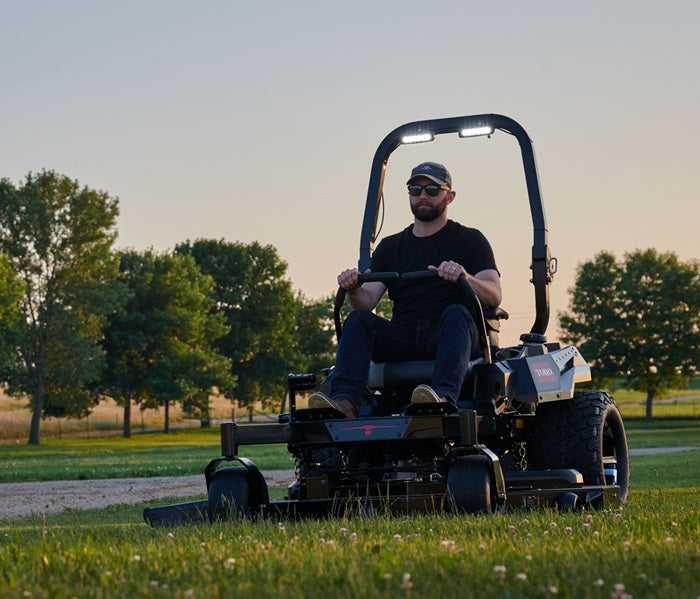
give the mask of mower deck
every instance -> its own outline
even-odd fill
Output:
[[[264,425],[238,425],[232,422],[223,423],[221,429],[222,457],[211,461],[205,472],[208,489],[219,467],[237,463],[245,469],[245,479],[262,497],[267,497],[267,487],[261,472],[250,460],[238,456],[239,445],[252,444],[291,443],[298,449],[305,446],[339,448],[355,446],[359,441],[391,446],[392,451],[399,453],[404,449],[414,455],[422,452],[430,456],[449,439],[456,439],[445,460],[459,456],[480,455],[488,457],[496,500],[493,511],[538,508],[581,509],[615,508],[621,505],[620,487],[616,485],[586,486],[580,473],[572,469],[540,470],[504,470],[498,458],[484,445],[477,443],[479,422],[488,422],[471,410],[461,410],[456,414],[438,413],[420,416],[397,415],[378,418],[343,419],[318,411],[313,414],[301,412],[301,422]],[[389,513],[396,514],[430,513],[458,511],[450,505],[447,478],[439,467],[430,469],[424,465],[399,468],[372,467],[363,465],[352,468],[323,468],[296,478],[284,500],[263,501],[247,516],[298,518]],[[144,509],[144,520],[153,526],[208,522],[214,519],[210,499]],[[294,493],[305,495],[299,498],[290,498]]]

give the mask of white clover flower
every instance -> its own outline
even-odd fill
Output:
[[[494,566],[493,571],[498,581],[502,581],[505,579],[506,573],[506,567],[503,565],[498,565]]]

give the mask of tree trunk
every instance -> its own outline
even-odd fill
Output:
[[[43,380],[39,380],[36,386],[34,396],[34,403],[30,425],[28,445],[40,445],[40,440],[39,431],[41,418],[46,396]]]
[[[131,394],[126,399],[124,407],[123,437],[127,438],[131,438]]]
[[[169,433],[169,400],[165,400],[164,404],[165,408],[165,418],[164,429],[164,433]]]
[[[202,414],[200,418],[200,428],[211,428],[211,411],[209,403],[208,403]]]
[[[646,406],[645,421],[653,421],[652,412],[652,405],[653,399],[655,395],[655,389],[648,385],[647,390]]]

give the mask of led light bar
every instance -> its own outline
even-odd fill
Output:
[[[435,138],[432,133],[419,133],[419,134],[403,136],[401,140],[403,144],[408,144],[426,142],[431,141]]]
[[[487,135],[491,135],[494,131],[493,127],[487,126],[481,126],[483,127],[478,127],[463,129],[459,132],[459,137],[471,137]]]

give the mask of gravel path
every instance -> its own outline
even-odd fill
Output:
[[[33,482],[0,483],[0,520],[12,520],[35,515],[60,513],[68,509],[88,509],[105,507],[110,505],[138,503],[155,499],[186,498],[206,495],[205,477],[201,474],[188,476],[168,477]],[[263,471],[268,485],[287,485],[295,478],[292,470]],[[630,450],[630,455],[649,455],[661,453],[676,453],[700,449],[700,447],[667,447],[665,448],[647,448]]]
[[[154,499],[181,498],[206,496],[206,486],[204,474],[187,476],[142,478],[4,483],[0,484],[0,520],[11,520],[35,515],[60,513],[68,509],[85,509],[100,508],[112,505],[137,503]],[[264,471],[263,474],[270,485],[286,485],[295,478],[292,470]]]

